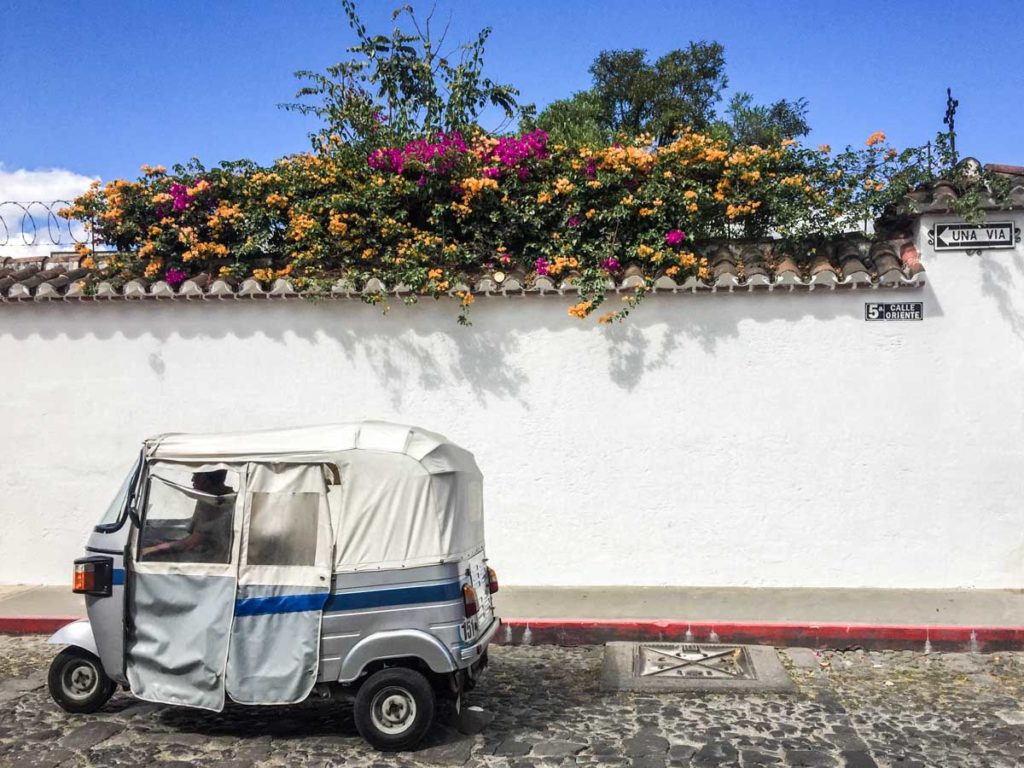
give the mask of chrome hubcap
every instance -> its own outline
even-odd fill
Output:
[[[376,728],[384,733],[393,734],[398,734],[403,732],[411,726],[416,716],[416,704],[414,698],[407,690],[397,687],[387,687],[376,693],[371,703],[371,717]]]
[[[95,666],[86,662],[77,662],[66,666],[62,675],[62,688],[67,697],[74,700],[80,700],[88,698],[96,689],[99,681],[99,676]]]

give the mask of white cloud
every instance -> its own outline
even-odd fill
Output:
[[[71,250],[75,242],[72,235],[79,240],[85,239],[79,224],[69,231],[67,220],[49,217],[47,208],[29,203],[50,203],[61,200],[68,201],[85,191],[94,179],[65,169],[44,169],[36,170],[20,169],[8,170],[0,162],[0,258],[41,256],[56,250]]]

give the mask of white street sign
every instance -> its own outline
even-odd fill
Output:
[[[979,225],[963,223],[937,223],[934,228],[934,246],[936,250],[966,250],[1004,248],[1013,248],[1016,238],[1014,225],[1010,222],[993,222]]]

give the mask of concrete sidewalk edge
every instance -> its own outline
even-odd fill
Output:
[[[567,646],[602,644],[615,641],[656,641],[724,643],[839,649],[899,650],[976,652],[989,651],[1024,650],[1024,626],[979,626],[907,624],[697,621],[663,620],[551,619],[506,618],[497,637],[499,643],[514,645],[547,644]]]
[[[0,634],[12,635],[27,634],[51,634],[66,625],[82,618],[82,617],[20,616],[0,616]]]
[[[598,645],[615,641],[662,641],[765,645],[780,647],[806,647],[824,649],[844,649],[985,652],[1024,650],[1024,627],[822,623],[778,622],[740,622],[714,621],[503,618],[501,628],[495,637],[495,642],[503,645],[554,645],[563,646]],[[0,616],[0,634],[49,634],[81,617],[31,616]]]

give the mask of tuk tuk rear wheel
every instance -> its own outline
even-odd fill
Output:
[[[112,696],[117,685],[107,676],[98,657],[86,650],[76,647],[69,647],[58,654],[51,664],[48,675],[48,690],[55,702],[64,710],[73,713],[91,713],[100,709]]]
[[[392,667],[380,670],[369,677],[359,688],[354,705],[354,718],[357,729],[362,737],[376,749],[384,751],[399,751],[413,748],[419,743],[433,724],[435,716],[435,693],[430,683],[424,675],[414,670],[402,667]]]

